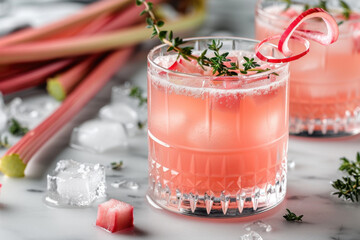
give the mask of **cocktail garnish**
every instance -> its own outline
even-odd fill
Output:
[[[288,62],[293,61],[305,55],[309,50],[309,42],[305,39],[310,39],[324,45],[328,45],[333,43],[338,40],[339,32],[338,26],[335,19],[331,15],[321,8],[313,8],[307,10],[298,16],[287,28],[281,36],[274,36],[264,40],[260,43],[256,49],[256,56],[260,58],[261,60],[274,63],[284,62]],[[260,53],[261,46],[268,41],[279,38],[278,49],[287,57],[278,59],[267,57]],[[327,28],[327,32],[326,34],[322,32],[306,30],[296,30],[303,22],[313,18],[318,18],[322,19],[325,23]],[[290,39],[293,39],[300,42],[305,46],[305,50],[299,54],[292,56],[292,52],[289,48],[288,44]]]
[[[283,216],[286,220],[286,221],[295,222],[302,222],[302,219],[303,215],[301,215],[297,216],[296,214],[292,212],[288,209],[286,209],[288,213]]]
[[[178,57],[181,57],[189,61],[194,60],[198,63],[201,68],[205,70],[207,66],[210,67],[213,74],[217,76],[235,76],[239,74],[248,74],[250,72],[261,73],[272,70],[269,68],[264,69],[260,68],[256,68],[261,66],[251,58],[244,58],[245,63],[243,64],[244,68],[240,68],[238,63],[230,63],[230,66],[228,66],[224,63],[232,61],[228,58],[229,52],[220,53],[220,50],[224,44],[219,41],[212,40],[211,44],[208,45],[208,49],[204,50],[198,57],[192,54],[193,47],[180,47],[184,42],[184,40],[178,37],[174,37],[172,31],[161,31],[160,28],[164,25],[163,21],[157,19],[153,11],[153,4],[144,0],[136,0],[137,6],[144,5],[146,9],[141,12],[141,15],[148,14],[146,21],[148,25],[147,27],[153,29],[152,37],[157,36],[160,40],[162,42],[168,45],[168,51],[174,51],[178,53]],[[205,56],[209,50],[213,51],[215,57],[209,57]]]
[[[304,38],[295,36],[291,36],[290,38],[300,42],[301,43],[305,46],[305,50],[301,53],[284,58],[272,58],[264,56],[260,51],[261,47],[266,43],[272,40],[280,39],[282,35],[277,35],[266,38],[257,45],[255,49],[256,55],[260,60],[272,63],[282,63],[294,61],[304,56],[308,53],[310,48],[310,44],[308,40]]]
[[[303,22],[313,18],[320,18],[326,23],[327,29],[327,34],[319,32],[305,30],[303,31],[297,31],[296,35],[303,37],[307,39],[310,39],[324,45],[328,45],[334,43],[338,39],[339,31],[337,23],[335,19],[329,14],[321,8],[313,8],[304,12],[295,19],[288,27],[284,32],[281,37],[278,46],[279,50],[285,54],[286,56],[292,53],[288,46],[288,41],[295,31]]]
[[[339,191],[333,192],[332,195],[336,195],[340,198],[344,198],[345,200],[349,200],[353,202],[359,202],[360,200],[360,153],[358,152],[356,157],[356,161],[351,161],[344,157],[340,159],[342,162],[341,167],[340,165],[339,170],[347,174],[349,176],[342,177],[342,179],[337,179],[336,181],[332,182],[332,187]]]

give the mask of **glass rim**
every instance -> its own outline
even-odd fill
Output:
[[[180,77],[191,77],[205,79],[212,79],[220,77],[226,77],[226,81],[233,80],[231,81],[240,80],[250,80],[263,77],[276,72],[280,70],[283,71],[290,63],[277,63],[278,66],[268,71],[251,75],[247,75],[225,76],[215,76],[217,75],[203,76],[198,74],[184,73],[168,69],[155,63],[152,58],[155,51],[162,48],[167,46],[167,44],[161,44],[152,48],[149,52],[147,56],[148,62],[154,67],[166,73],[170,73]],[[199,40],[213,40],[211,39],[220,40],[239,40],[246,41],[254,43],[260,43],[261,41],[249,38],[238,37],[226,36],[206,36],[202,37],[195,37],[182,39],[186,42],[194,41]],[[271,43],[264,43],[264,45],[268,45],[276,49],[277,49],[277,46]]]
[[[261,7],[261,3],[267,1],[265,0],[257,0],[255,11],[261,15],[271,19],[276,20],[286,21],[293,20],[293,18],[290,18],[285,16],[274,14],[269,13],[265,11],[263,7]],[[346,25],[354,23],[360,22],[360,17],[359,19],[345,20],[344,19],[344,23],[339,26],[340,28],[342,25]],[[331,8],[329,12],[332,16]],[[335,16],[334,18],[336,19]]]

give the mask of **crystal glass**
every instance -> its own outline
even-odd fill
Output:
[[[288,129],[288,64],[265,65],[274,69],[269,72],[246,76],[219,77],[188,74],[167,70],[176,59],[176,53],[167,51],[167,46],[161,45],[152,49],[148,56],[148,122],[149,160],[149,181],[148,200],[157,205],[173,212],[189,215],[213,217],[235,217],[251,215],[268,210],[280,203],[285,196],[286,188]],[[258,42],[254,40],[228,37],[224,38],[207,38],[187,39],[185,46],[193,46],[195,54],[202,52],[213,39],[221,40],[224,44],[222,51],[230,52],[229,56],[236,57],[240,60],[245,56],[254,57],[254,48]],[[267,44],[263,51],[270,56],[278,57],[281,55],[273,45]]]
[[[311,41],[310,52],[303,58],[290,64],[291,75],[290,80],[290,133],[308,136],[340,136],[356,134],[360,132],[360,70],[359,66],[360,60],[360,1],[356,0],[348,1],[353,11],[350,20],[344,20],[341,7],[337,5],[339,1],[327,1],[328,7],[337,20],[342,23],[339,27],[340,33],[338,41],[330,46],[324,46]],[[294,4],[286,10],[286,5],[283,1],[273,0],[259,0],[256,7],[255,30],[257,39],[263,39],[268,36],[282,33],[291,20],[305,9],[301,4]],[[313,30],[324,29],[323,22],[315,20],[311,22],[305,22],[302,27]],[[300,0],[296,2],[313,4],[319,1]]]

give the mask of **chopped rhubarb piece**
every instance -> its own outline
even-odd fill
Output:
[[[122,230],[133,227],[133,207],[129,204],[113,199],[108,200],[110,201],[103,203],[98,206],[98,213],[96,223],[96,225],[103,228],[108,231],[113,233]]]

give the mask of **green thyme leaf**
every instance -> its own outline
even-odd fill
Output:
[[[10,120],[9,132],[14,135],[17,136],[24,136],[29,130],[28,128],[21,125],[17,120],[13,118],[13,119]]]
[[[287,215],[286,213],[283,217],[287,220],[285,221],[296,222],[302,222],[303,215],[297,216],[296,214],[292,212],[288,209],[286,209],[287,211]]]
[[[346,200],[349,200],[353,202],[359,202],[360,198],[360,153],[358,152],[356,156],[356,160],[352,161],[344,157],[339,160],[343,161],[338,169],[347,175],[332,182],[332,187],[338,191],[332,193],[332,195],[335,195]]]
[[[220,52],[223,46],[222,42],[218,40],[212,40],[208,46],[208,50],[212,50],[214,57],[209,58],[205,55],[209,52],[205,50],[198,56],[192,56],[193,48],[188,46],[183,48],[184,41],[182,38],[173,36],[173,32],[161,31],[160,28],[164,25],[163,21],[156,19],[155,15],[152,10],[153,8],[153,4],[144,0],[137,0],[136,3],[137,5],[141,4],[145,6],[145,10],[141,14],[147,13],[148,17],[146,19],[147,27],[153,29],[151,37],[157,36],[162,42],[168,45],[167,51],[174,51],[178,54],[177,58],[181,57],[188,61],[195,60],[204,71],[207,67],[211,68],[213,74],[219,76],[233,76],[238,75],[238,71],[239,72],[246,75],[248,70],[253,70],[256,74],[259,69],[257,69],[260,65],[255,62],[253,58],[246,60],[246,63],[243,63],[244,69],[240,69],[238,63],[234,64],[224,64],[227,62],[232,61],[228,58],[229,54],[228,52]],[[290,0],[285,0],[289,5],[293,2]]]
[[[133,98],[138,99],[139,103],[138,105],[141,106],[147,103],[147,99],[148,98],[144,97],[144,93],[143,88],[142,90],[139,86],[135,86],[130,89],[130,91],[129,96]]]
[[[351,9],[350,7],[345,1],[341,0],[339,1],[341,6],[343,9],[343,15],[347,21],[350,17],[351,13]]]
[[[113,170],[121,170],[123,166],[123,161],[119,161],[121,162],[112,162],[110,165]]]

